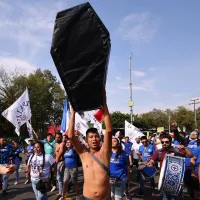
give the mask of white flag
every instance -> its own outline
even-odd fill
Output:
[[[33,132],[31,124],[27,121],[26,123],[28,132],[29,134],[29,138],[33,138],[32,130]]]
[[[75,130],[79,131],[82,135],[86,136],[86,132],[88,129],[89,128],[86,120],[84,120],[77,112],[75,115]]]
[[[98,130],[99,135],[102,135],[102,124],[100,123],[95,119],[93,119],[94,121],[94,125],[92,126]]]
[[[29,120],[30,120],[31,116],[31,112],[29,99],[28,90],[26,89],[24,93],[8,108],[4,111],[3,111],[2,115],[15,126],[19,131],[19,127],[25,123]]]
[[[138,128],[126,121],[125,122],[125,136],[128,136],[131,142],[133,143],[135,142],[135,138],[139,136],[140,137],[145,135],[138,129]]]

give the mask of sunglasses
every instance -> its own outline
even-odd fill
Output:
[[[161,144],[169,144],[169,141],[161,141]]]

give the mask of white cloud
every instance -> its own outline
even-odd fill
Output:
[[[140,71],[133,71],[133,75],[137,77],[144,77],[145,75],[145,73]]]
[[[135,41],[139,41],[143,40],[143,41],[147,40],[151,40],[153,38],[157,31],[159,23],[159,19],[155,17],[151,14],[148,12],[145,12],[141,13],[133,13],[126,16],[120,20],[120,23],[118,28],[117,31],[122,38],[126,40]]]
[[[157,68],[152,68],[154,67],[148,69],[151,71],[155,71],[156,69]]]
[[[147,89],[141,86],[132,86],[132,90],[137,91],[147,91]],[[130,86],[119,86],[119,89],[126,90],[130,90]]]
[[[23,2],[9,4],[5,1],[3,4],[1,1],[0,8],[1,11],[0,16],[0,39],[5,39],[3,38],[9,39],[18,46],[17,50],[22,56],[26,55],[32,57],[37,53],[43,48],[50,45],[52,37],[55,18],[57,12],[62,9],[60,3],[56,3],[56,1],[50,1],[49,4],[34,3],[30,5],[22,3]],[[13,14],[11,16],[11,9]]]
[[[139,84],[133,83],[132,88],[132,90],[137,91],[152,92],[153,92],[154,95],[158,96],[158,95],[160,91],[155,89],[155,84],[156,80],[154,79],[150,80],[146,79],[147,80],[141,80],[143,81]],[[117,88],[124,90],[130,90],[130,86],[128,86],[128,83],[126,84],[121,85]]]
[[[117,76],[116,79],[117,80],[121,81],[122,79],[121,78]]]
[[[4,68],[6,71],[11,72],[17,71],[18,72],[22,74],[28,74],[32,72],[37,69],[36,66],[35,66],[31,64],[27,61],[22,59],[11,57],[0,57],[0,68]]]
[[[184,95],[181,93],[176,93],[171,95],[174,97],[180,97]]]

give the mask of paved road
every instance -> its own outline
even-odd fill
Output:
[[[2,197],[0,193],[0,200],[35,200],[35,199],[31,184],[24,185],[25,179],[24,173],[25,165],[23,162],[20,167],[20,177],[19,184],[17,185],[13,185],[15,181],[15,174],[11,175],[9,178],[9,183],[8,194],[6,197]],[[138,182],[135,181],[135,175],[134,177],[135,171],[135,169],[132,174],[132,178],[130,194],[132,195],[132,199],[139,200],[141,200],[140,199],[135,197],[135,193],[137,192],[138,184],[139,186]],[[152,197],[151,194],[150,183],[146,183],[145,188],[145,197],[141,199],[147,200],[159,200],[162,198],[160,197]],[[49,192],[48,194],[49,200],[56,200],[57,198],[56,193],[58,193],[58,191],[56,191],[52,193]],[[83,184],[83,177],[82,170],[80,167],[80,171],[78,181],[80,186],[84,185]],[[70,195],[68,196],[71,198],[66,198],[66,200],[75,199],[75,195],[73,191],[70,191]],[[185,195],[183,199],[185,200],[189,200],[189,198]],[[158,175],[156,178],[156,184],[158,181]],[[80,187],[80,191],[82,194],[82,187]],[[158,194],[159,196],[159,192],[157,192]]]

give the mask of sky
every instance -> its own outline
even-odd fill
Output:
[[[164,1],[156,0],[149,1],[145,0],[92,0],[89,1],[109,31],[112,44],[108,69],[106,89],[109,109],[112,111],[118,111],[129,113],[128,102],[130,98],[129,81],[129,58],[132,54],[132,89],[134,105],[133,112],[139,114],[150,111],[154,108],[161,109],[174,109],[178,106],[182,105],[192,109],[189,105],[190,98],[200,97],[200,84],[199,84],[200,72],[200,1],[196,0],[191,1],[173,0]],[[30,73],[38,68],[51,70],[53,74],[59,78],[56,68],[51,57],[50,52],[55,17],[57,12],[85,2],[81,0],[19,0],[15,1],[11,0],[0,0],[0,66],[11,72],[17,69],[22,73]]]

